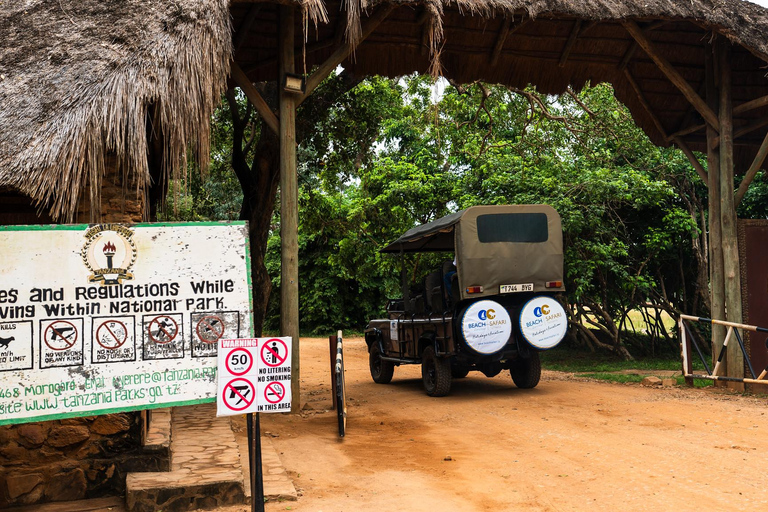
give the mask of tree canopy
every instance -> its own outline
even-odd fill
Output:
[[[641,310],[654,336],[666,336],[660,314],[708,314],[705,187],[681,151],[655,147],[633,122],[628,110],[615,99],[610,85],[600,84],[550,98],[531,89],[519,90],[481,83],[455,84],[414,75],[396,80],[373,77],[358,81],[342,72],[327,79],[297,113],[300,192],[300,314],[302,330],[324,334],[340,328],[360,330],[369,319],[382,314],[387,299],[399,294],[399,263],[377,251],[409,228],[474,204],[547,203],[562,216],[565,246],[567,303],[571,318],[571,341],[594,348],[601,346],[631,358],[626,343],[634,329],[629,312]],[[205,181],[193,179],[182,193],[175,192],[177,210],[187,218],[245,218],[233,168],[240,152],[255,161],[264,130],[243,97],[230,93],[214,117],[214,143],[211,173]],[[269,226],[263,231],[264,265],[273,285],[263,326],[275,330],[279,324],[279,217],[270,213]],[[742,203],[742,216],[765,216],[768,210],[763,191],[768,185],[765,175],[760,175]],[[410,277],[417,280],[433,262],[426,256],[408,261]],[[261,172],[255,163],[248,172]]]

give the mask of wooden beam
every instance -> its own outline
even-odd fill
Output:
[[[637,83],[628,69],[624,69],[624,75],[634,90],[641,104],[647,112],[655,126],[663,138],[667,140],[667,135],[663,126],[659,120],[655,115]]]
[[[681,138],[677,137],[672,137],[672,139],[676,145],[680,148],[687,157],[699,176],[705,184],[708,184],[709,182],[707,171],[701,164],[694,154],[685,142]]]
[[[237,54],[245,40],[263,4],[253,4],[249,9],[243,21],[235,34],[235,39],[233,44],[234,50],[233,54]]]
[[[673,139],[682,137],[696,132],[703,129],[708,125],[705,124],[699,124],[697,125],[693,125],[686,128],[679,130],[671,135],[666,139],[669,141],[673,141]]]
[[[736,207],[738,207],[740,203],[757,173],[759,171],[768,155],[768,133],[767,133],[750,167],[747,171],[736,193],[735,200]]]
[[[236,85],[241,88],[250,102],[251,102],[265,122],[274,133],[279,134],[279,122],[274,113],[258,91],[253,85],[250,80],[236,62],[231,62],[231,76]]]
[[[291,362],[293,378],[291,384],[292,401],[291,406],[294,413],[300,412],[300,373],[298,251],[298,183],[296,159],[296,96],[279,86],[280,120],[280,156],[279,160],[280,172],[280,212],[281,260],[280,317],[281,335],[292,337],[292,353]],[[295,31],[295,14],[293,6],[279,5],[278,55],[279,59],[278,85],[286,73],[295,73],[294,51]]]
[[[314,90],[324,79],[328,77],[333,70],[352,53],[354,47],[350,42],[345,42],[337,47],[333,54],[314,71],[306,80],[306,91],[302,96],[298,98],[297,105],[300,105]],[[395,4],[387,4],[378,8],[364,23],[362,29],[360,42],[364,41],[395,8]]]
[[[750,111],[764,106],[768,105],[768,96],[763,96],[763,97],[752,100],[734,107],[733,111],[734,115],[736,115]]]
[[[509,18],[505,18],[496,40],[495,44],[490,57],[490,65],[495,66],[498,62],[502,49],[507,38],[509,34],[512,20]]]
[[[706,122],[719,131],[719,122],[718,118],[715,114],[690,85],[674,68],[664,57],[660,55],[654,46],[633,21],[625,21],[622,23],[625,28],[640,46],[656,64],[662,72],[680,91],[702,116]]]
[[[566,42],[561,55],[558,65],[560,68],[564,67],[567,61],[569,55],[578,38],[579,33],[581,29],[582,24],[582,20],[577,19],[574,24],[568,39]]]
[[[755,121],[736,130],[733,135],[733,139],[737,139],[745,135],[761,128],[768,125],[768,117],[764,117],[758,119]],[[720,137],[714,137],[711,142],[717,147],[720,143]]]
[[[523,26],[528,23],[529,19],[524,20],[512,26],[512,20],[506,18],[505,21],[501,28],[495,43],[490,59],[490,65],[493,66],[497,65],[505,43],[508,37],[513,34]]]
[[[618,67],[619,71],[622,71],[626,68],[636,52],[638,45],[637,41],[632,41],[631,45],[625,53]],[[647,32],[655,30],[668,23],[667,19],[652,23],[646,27],[642,28],[644,32]]]

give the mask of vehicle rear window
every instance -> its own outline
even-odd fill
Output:
[[[503,214],[490,214],[478,216],[476,221],[479,241],[483,243],[503,242],[526,243],[540,243],[548,240],[548,228],[547,217],[545,213],[505,213]]]

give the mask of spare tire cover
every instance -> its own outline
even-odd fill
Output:
[[[508,311],[500,304],[491,300],[482,300],[472,304],[464,313],[461,323],[462,334],[467,345],[475,351],[481,354],[491,354],[499,351],[508,343],[512,330],[512,324]]]
[[[521,332],[526,341],[535,348],[542,350],[553,348],[564,338],[567,330],[568,321],[566,313],[561,304],[553,298],[548,296],[540,296],[532,299],[523,306],[519,319]]]

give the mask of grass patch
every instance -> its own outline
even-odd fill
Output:
[[[626,361],[616,355],[605,352],[592,352],[565,347],[558,347],[541,354],[542,366],[550,370],[578,373],[591,373],[614,372],[633,369],[645,371],[654,370],[682,370],[680,359],[671,357],[651,357],[639,358],[634,361]]]
[[[640,375],[628,374],[619,374],[597,373],[583,373],[576,376],[579,377],[602,380],[619,383],[640,383],[644,377]]]

